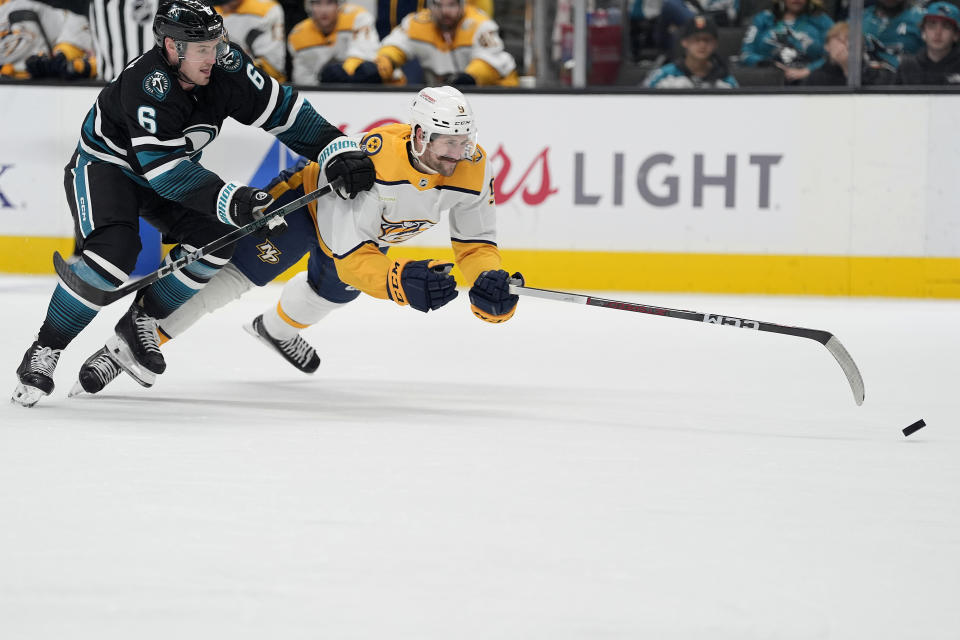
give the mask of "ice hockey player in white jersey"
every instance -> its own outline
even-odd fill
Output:
[[[0,0],[0,79],[57,78],[67,80],[89,78],[97,73],[92,51],[93,46],[87,17],[34,0]]]
[[[321,83],[380,83],[379,71],[374,63],[380,43],[375,27],[373,16],[362,7],[337,0],[305,0],[304,4],[308,17],[296,25],[288,36],[288,48],[292,63],[292,79],[296,85],[311,86]]]
[[[428,0],[428,8],[409,15],[384,38],[376,61],[384,83],[405,84],[400,67],[411,59],[419,60],[429,84],[449,83],[455,85],[491,85],[514,86],[518,84],[515,59],[504,49],[497,24],[482,11],[466,4],[464,0]]]
[[[223,17],[225,29],[231,41],[241,46],[259,68],[280,82],[285,82],[286,54],[284,40],[285,29],[284,20],[284,13],[281,5],[273,0],[211,0],[218,13]]]
[[[483,148],[477,145],[477,124],[471,106],[457,89],[447,86],[420,90],[411,107],[409,124],[393,124],[373,129],[362,136],[361,143],[376,167],[375,187],[351,200],[322,199],[287,216],[288,233],[265,240],[249,236],[237,243],[231,262],[216,274],[205,288],[160,322],[158,330],[163,342],[186,331],[196,320],[234,300],[254,286],[266,285],[309,253],[308,271],[299,273],[284,286],[279,302],[248,323],[246,330],[280,354],[297,369],[311,374],[321,362],[315,350],[299,333],[363,293],[423,312],[438,309],[457,298],[456,281],[449,269],[454,265],[444,261],[393,259],[387,250],[420,234],[440,221],[442,212],[447,210],[454,260],[467,285],[473,315],[490,323],[501,323],[513,317],[519,297],[509,293],[510,282],[523,283],[521,274],[504,271],[496,239],[494,177]],[[267,189],[278,207],[316,188],[321,176],[317,163],[304,161],[279,176]],[[73,392],[97,393],[117,374],[81,377]]]

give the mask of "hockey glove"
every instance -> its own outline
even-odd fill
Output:
[[[72,80],[80,78],[88,78],[93,75],[90,61],[85,57],[76,58],[68,60],[63,52],[57,52],[53,56],[39,55],[30,56],[25,62],[26,69],[32,78],[36,79],[43,78],[60,78],[66,80]]]
[[[360,148],[356,140],[345,136],[341,136],[336,138],[325,147],[319,155],[317,161],[329,183],[334,186],[334,190],[341,199],[354,199],[359,192],[371,189],[375,182],[376,172],[372,161]],[[339,178],[343,181],[339,184],[335,181]]]
[[[419,311],[425,312],[438,309],[457,297],[456,282],[449,272],[453,265],[449,263],[432,260],[412,261],[405,259],[395,261],[388,274],[387,287],[389,298],[402,306],[407,304]]]
[[[273,202],[273,198],[265,191],[231,182],[226,184],[220,191],[217,200],[217,217],[226,224],[238,227],[244,226],[263,217],[268,206]],[[271,220],[255,232],[258,237],[263,238],[280,235],[287,230],[287,225],[282,216]]]
[[[341,63],[334,61],[324,66],[321,70],[318,77],[321,84],[344,83],[350,83],[351,78]]]
[[[450,81],[451,84],[455,86],[475,86],[477,83],[476,79],[468,73],[464,72],[460,72],[455,75]]]
[[[522,286],[524,282],[523,276],[519,272],[509,276],[507,270],[485,270],[477,278],[469,293],[471,304],[471,309],[478,318],[491,323],[502,323],[511,318],[514,314],[519,297],[510,293],[509,288],[511,281]]]
[[[25,60],[25,67],[31,78],[35,79],[39,79],[51,77],[55,77],[59,74],[53,67],[53,61],[49,56],[43,55],[32,55]]]
[[[365,61],[358,66],[349,80],[354,83],[367,84],[380,84],[382,81],[377,67],[373,62]]]

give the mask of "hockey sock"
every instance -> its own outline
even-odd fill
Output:
[[[57,349],[63,349],[92,321],[101,308],[93,303],[82,298],[73,291],[58,283],[51,298],[44,321],[37,338],[41,345]],[[69,267],[84,280],[102,289],[114,289],[123,281],[119,277],[108,279],[93,269],[83,256]],[[117,276],[126,276],[117,270]]]
[[[145,289],[138,298],[145,312],[155,319],[164,319],[202,289],[221,268],[228,262],[228,258],[224,258],[208,255],[162,278]],[[180,244],[174,247],[164,259],[163,264],[169,264],[183,256],[184,252],[193,251],[194,247]]]
[[[273,338],[280,340],[287,340],[296,336],[300,330],[316,323],[342,304],[329,301],[316,293],[309,283],[306,272],[301,272],[292,278],[284,287],[278,304],[263,314],[264,327]]]
[[[239,298],[254,285],[235,265],[229,263],[214,275],[202,289],[162,320],[159,327],[162,342],[180,335],[206,314],[214,311]]]

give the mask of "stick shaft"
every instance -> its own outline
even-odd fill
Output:
[[[169,264],[165,264],[153,273],[112,290],[101,289],[80,278],[57,251],[54,255],[54,267],[62,282],[80,296],[99,306],[105,306],[131,293],[139,290],[174,272],[182,269],[188,265],[228,245],[233,243],[265,226],[274,219],[285,216],[332,191],[332,185],[326,185],[268,213],[246,225],[232,230],[223,236],[205,245],[187,253]]]
[[[825,346],[838,362],[847,378],[857,404],[862,404],[865,395],[862,377],[857,366],[843,345],[832,333],[822,330],[799,327],[722,315],[662,307],[595,297],[586,295],[535,288],[510,284],[511,294],[528,296],[557,301],[594,306],[711,324],[800,337],[813,340]]]

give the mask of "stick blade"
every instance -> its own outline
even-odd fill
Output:
[[[852,357],[843,345],[836,337],[831,335],[829,339],[823,344],[838,362],[846,377],[851,388],[855,401],[858,406],[862,405],[865,397],[865,389],[863,380],[860,372]]]
[[[54,268],[61,282],[79,296],[98,306],[106,306],[127,293],[118,289],[111,291],[100,289],[85,281],[71,268],[69,263],[63,258],[59,252],[55,251],[53,256]]]

